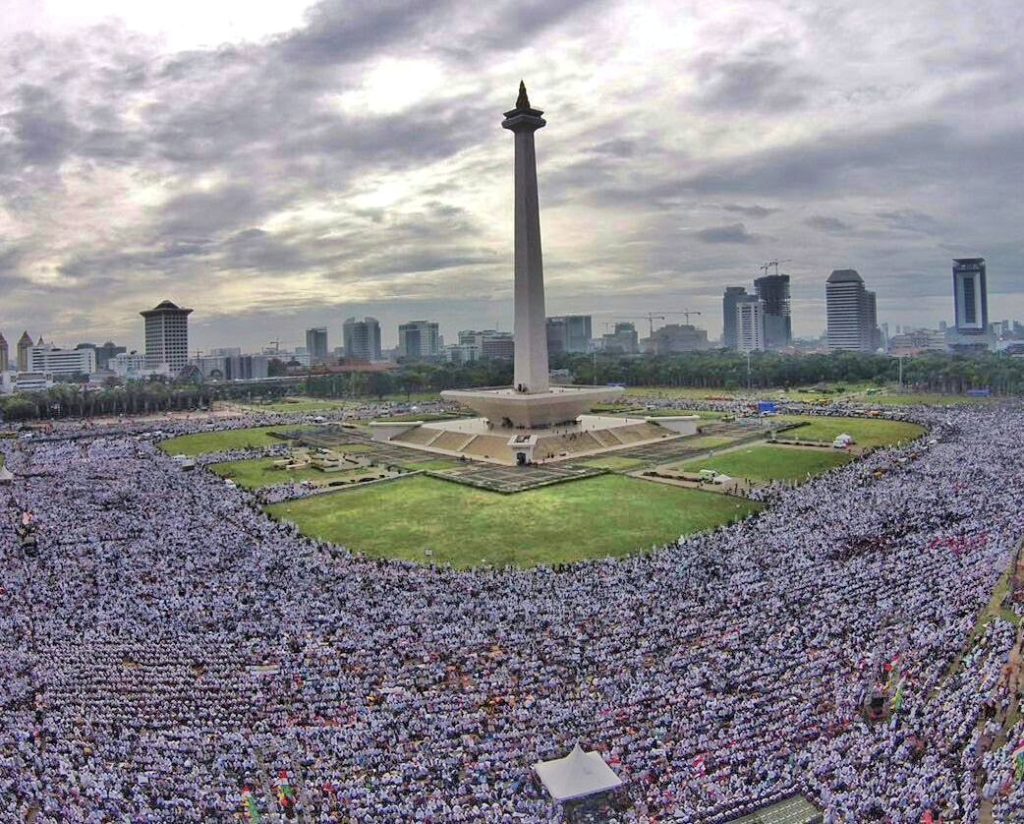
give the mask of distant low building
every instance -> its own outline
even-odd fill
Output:
[[[117,354],[109,363],[109,368],[117,377],[127,380],[143,380],[153,377],[169,377],[172,373],[167,363],[156,362],[148,355],[136,352]]]
[[[238,355],[223,357],[207,356],[195,358],[191,362],[198,370],[204,380],[217,381],[258,380],[267,378],[269,374],[269,364],[272,357],[265,355]]]
[[[628,322],[616,322],[614,326],[613,332],[604,334],[601,339],[603,352],[619,354],[636,354],[639,350],[639,339],[635,324]]]
[[[466,343],[468,344],[453,344],[445,347],[444,352],[445,360],[449,362],[459,364],[472,362],[477,360],[481,357],[480,348],[477,344]]]
[[[654,331],[653,335],[644,341],[647,353],[656,354],[673,354],[686,352],[706,350],[710,348],[707,331],[688,324],[669,324]]]
[[[588,315],[566,315],[546,318],[546,332],[549,354],[576,353],[585,353],[589,351],[592,337],[592,317]]]
[[[499,335],[483,338],[480,345],[480,356],[486,359],[513,360],[515,356],[515,343],[513,333],[499,333]]]
[[[344,346],[347,359],[368,362],[381,360],[381,345],[380,326],[378,320],[369,316],[359,321],[354,317],[350,317],[343,323],[343,330]]]
[[[890,355],[901,357],[911,356],[927,352],[945,352],[947,348],[946,337],[944,333],[936,330],[918,329],[890,336],[888,343],[888,351]]]
[[[306,346],[310,364],[317,364],[326,361],[328,354],[328,334],[326,326],[307,329],[305,334]]]
[[[397,357],[408,360],[419,360],[435,358],[441,354],[442,343],[438,323],[424,320],[414,320],[400,325],[398,332],[398,344]]]
[[[50,374],[55,377],[63,376],[88,375],[96,371],[96,355],[95,350],[90,348],[67,350],[44,344],[40,346],[35,346],[28,349],[28,368],[26,372]]]
[[[473,330],[463,330],[458,333],[459,344],[474,346],[479,349],[479,358],[509,360],[514,359],[514,337],[512,333],[490,329],[481,331]]]

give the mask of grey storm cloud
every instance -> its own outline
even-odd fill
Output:
[[[826,232],[847,232],[851,230],[852,226],[835,217],[829,216],[815,215],[804,220],[804,224],[808,227]]]
[[[700,90],[697,99],[702,108],[714,110],[757,110],[778,111],[798,108],[806,102],[809,89],[815,82],[812,77],[793,72],[785,44],[772,44],[771,53],[756,53],[733,59],[723,59],[719,54],[704,54],[694,62]]]
[[[138,335],[137,309],[166,296],[197,306],[197,329],[204,309],[222,320],[276,309],[298,325],[318,307],[422,303],[463,319],[461,306],[486,306],[510,287],[511,143],[498,124],[522,76],[550,124],[537,138],[549,300],[569,311],[574,302],[653,309],[668,290],[712,318],[722,286],[771,257],[793,258],[794,301],[819,306],[824,276],[847,259],[878,289],[880,309],[913,293],[944,295],[951,249],[988,255],[993,288],[1020,280],[1024,127],[1018,115],[1023,100],[1013,30],[981,16],[944,50],[931,47],[945,35],[936,9],[894,8],[880,0],[825,11],[813,4],[715,4],[697,16],[684,4],[661,0],[640,5],[621,0],[324,0],[311,5],[301,25],[258,38],[175,51],[120,24],[0,36],[0,330],[33,322],[48,337]],[[890,30],[867,26],[870,14],[891,16],[920,37],[897,45]],[[1015,13],[1010,0],[995,0],[994,20]],[[855,41],[863,58],[844,54],[834,43]],[[822,320],[796,318],[798,330],[814,332]]]
[[[726,204],[721,207],[723,210],[744,215],[750,218],[764,218],[779,211],[780,209],[761,206],[756,204],[749,205],[733,204]]]
[[[707,228],[693,232],[694,237],[705,243],[724,244],[745,244],[754,243],[759,240],[759,236],[749,232],[742,222]]]

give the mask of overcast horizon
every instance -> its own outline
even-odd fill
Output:
[[[1012,2],[834,2],[632,3],[609,0],[523,0],[486,3],[374,0],[259,4],[184,0],[157,10],[129,0],[0,0],[5,19],[0,74],[0,327],[12,348],[24,329],[62,345],[105,340],[141,347],[142,311],[167,298],[191,309],[190,350],[237,345],[256,351],[273,339],[301,346],[306,327],[328,326],[331,347],[340,345],[343,319],[368,314],[380,319],[385,347],[394,345],[402,320],[437,319],[449,343],[460,327],[512,327],[512,139],[500,126],[502,112],[513,106],[521,76],[549,125],[536,135],[548,314],[592,314],[597,337],[616,319],[634,320],[643,336],[649,326],[636,315],[700,310],[695,322],[716,339],[721,331],[721,295],[726,285],[750,286],[763,262],[778,258],[792,278],[794,334],[812,338],[824,330],[824,282],[832,269],[854,267],[877,294],[879,322],[931,327],[953,320],[951,258],[976,255],[987,259],[990,320],[1024,319],[1024,208],[1024,72],[1019,48],[1024,10]]]

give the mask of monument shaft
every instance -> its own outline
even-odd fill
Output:
[[[517,461],[549,460],[557,453],[565,455],[566,444],[550,440],[561,436],[548,431],[555,425],[577,426],[582,415],[598,403],[619,395],[623,390],[617,387],[550,386],[534,132],[546,125],[541,112],[531,106],[523,82],[515,108],[506,112],[502,126],[514,133],[515,164],[514,171],[514,327],[515,339],[514,382],[512,388],[445,390],[441,397],[468,406],[484,419],[488,428],[470,441],[479,445],[483,443],[483,436],[502,438],[496,432],[515,433],[510,441],[488,447],[483,459],[490,460],[494,454],[514,449]],[[590,443],[595,448],[609,448],[595,438]],[[546,438],[550,443],[545,448],[538,447]],[[617,424],[626,419],[610,419]],[[658,430],[657,437],[665,436]]]
[[[547,392],[549,388],[545,306],[534,132],[545,125],[540,111],[531,108],[523,92],[516,109],[507,112],[502,125],[515,133],[514,286],[514,331],[515,337],[514,388],[530,394]]]

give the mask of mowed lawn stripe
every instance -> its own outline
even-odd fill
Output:
[[[279,504],[267,508],[273,516],[295,522],[304,533],[376,557],[385,557],[424,562],[447,563],[464,568],[482,564],[527,566],[574,562],[591,558],[630,555],[684,535],[707,530],[758,511],[760,505],[743,499],[647,482],[622,476],[605,476],[583,479],[506,496],[420,475],[392,483]],[[430,558],[424,554],[425,547],[434,551]]]
[[[731,477],[747,479],[758,482],[769,482],[775,480],[803,480],[809,475],[813,476],[850,462],[854,458],[841,450],[829,451],[822,449],[791,446],[756,446],[727,452],[711,457],[693,460],[680,465],[682,471],[695,473],[702,469],[712,469]]]
[[[792,423],[803,423],[807,424],[779,434],[781,438],[811,441],[831,444],[839,434],[850,434],[861,447],[882,447],[913,440],[925,433],[925,429],[915,424],[881,419],[811,416],[780,416],[779,420]]]
[[[172,455],[182,454],[192,456],[242,449],[259,448],[283,444],[288,442],[278,437],[274,437],[271,433],[296,430],[296,426],[270,426],[262,427],[199,433],[172,438],[161,443],[160,448],[165,452]]]

